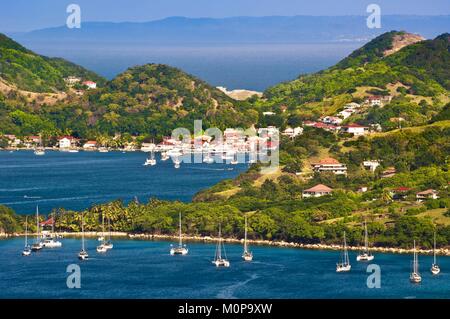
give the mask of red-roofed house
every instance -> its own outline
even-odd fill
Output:
[[[312,166],[313,170],[320,173],[323,172],[332,172],[337,175],[346,175],[347,173],[347,166],[332,158],[325,158],[316,163],[313,163]]]
[[[436,190],[431,189],[427,189],[427,190],[420,192],[416,193],[416,198],[418,202],[421,202],[425,200],[432,199],[437,199],[439,198],[438,193]]]
[[[358,136],[366,134],[368,131],[368,127],[357,124],[353,123],[355,124],[351,124],[341,127],[342,131],[346,133],[353,134],[354,136]]]
[[[83,148],[89,150],[96,149],[97,147],[97,142],[95,141],[87,141],[83,146]]]
[[[95,89],[97,84],[95,83],[97,82],[89,81],[84,81],[82,84],[86,86],[90,89]]]
[[[304,198],[315,197],[319,197],[332,194],[333,189],[326,186],[322,184],[319,184],[311,188],[307,189],[303,191],[302,196]]]

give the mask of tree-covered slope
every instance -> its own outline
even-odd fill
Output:
[[[401,83],[409,88],[409,93],[424,96],[435,96],[443,93],[447,93],[450,88],[449,82],[450,72],[448,65],[450,65],[449,40],[448,34],[444,34],[432,40],[427,40],[408,45],[387,56],[385,52],[392,49],[393,39],[397,36],[404,36],[405,32],[397,32],[393,31],[380,36],[354,52],[335,66],[323,71],[314,74],[302,75],[296,80],[280,84],[268,89],[264,95],[274,103],[284,103],[294,107],[304,103],[318,101],[338,95],[348,93],[353,93],[359,87],[369,86],[383,89],[390,83]]]
[[[100,83],[104,82],[103,78],[91,71],[87,70],[80,66],[60,58],[51,58],[39,55],[25,48],[16,42],[4,35],[0,33],[0,78],[21,90],[36,92],[47,92],[62,91],[67,88],[63,78],[70,76],[74,76]]]
[[[236,106],[237,103],[222,92],[203,81],[180,70],[166,65],[156,64],[148,64],[131,68],[119,75],[107,84],[104,88],[87,93],[85,97],[93,116],[97,118],[99,128],[110,133],[117,132],[128,132],[134,134],[143,134],[147,133],[160,134],[168,133],[176,127],[185,127],[192,128],[194,119],[202,119],[206,127],[216,126],[221,127],[247,125],[252,124],[251,116],[247,116],[243,111]]]

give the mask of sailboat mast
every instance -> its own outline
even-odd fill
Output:
[[[245,216],[245,229],[244,244],[244,252],[247,252],[247,216]]]
[[[37,226],[36,237],[36,242],[39,242],[40,236],[39,219],[39,215],[38,204],[36,207],[36,222]]]
[[[182,236],[181,221],[181,212],[179,212],[179,245],[181,248],[182,244]]]
[[[28,238],[27,233],[28,235],[27,219],[28,218],[26,215],[26,223],[25,228],[26,226],[25,239],[25,247],[29,246],[28,245]]]
[[[348,256],[347,252],[346,239],[346,233],[344,230],[344,264],[348,264]]]
[[[365,220],[365,251],[368,252],[368,234],[367,227],[367,223]]]
[[[221,255],[221,224],[219,224],[219,238],[217,252],[217,259],[221,259],[222,258]]]
[[[84,223],[83,214],[81,214],[81,220],[82,236],[82,251],[86,250],[85,249],[84,240]]]
[[[111,241],[111,227],[110,218],[108,218],[108,222],[109,232],[109,236],[108,240]]]
[[[436,264],[436,232],[434,232],[434,246],[433,253],[434,257],[433,260],[433,264],[437,265]]]

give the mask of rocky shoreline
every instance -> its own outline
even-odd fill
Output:
[[[251,245],[255,245],[281,247],[322,250],[339,250],[343,247],[339,245],[325,244],[307,244],[282,241],[256,240],[249,239],[248,242]],[[111,237],[120,238],[124,238],[146,240],[178,240],[178,236],[172,235],[150,234],[132,234],[125,232],[111,232]],[[412,254],[413,249],[409,249],[389,247],[370,247],[371,252],[376,252],[396,254]],[[202,242],[213,242],[217,240],[217,238],[208,236],[183,236],[183,241]],[[63,237],[81,237],[81,232],[61,232],[56,234]],[[85,232],[85,237],[90,238],[96,238],[103,235],[106,237],[107,233],[97,232]],[[450,247],[446,247],[435,250],[437,254],[443,256],[450,256]],[[243,243],[243,239],[229,238],[224,238],[223,241],[227,243],[232,243],[236,244]],[[0,238],[7,238],[24,236],[24,234],[10,234],[0,233]],[[433,249],[416,249],[421,254],[433,254]],[[361,250],[361,247],[355,246],[347,246],[348,250],[355,251]],[[29,234],[30,238],[36,234]]]

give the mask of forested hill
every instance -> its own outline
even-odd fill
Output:
[[[360,87],[375,87],[385,91],[387,85],[397,83],[407,87],[410,94],[430,97],[434,97],[440,94],[447,94],[450,87],[450,69],[449,34],[443,34],[432,40],[421,41],[417,35],[413,35],[402,32],[393,31],[381,35],[354,52],[336,65],[325,70],[314,74],[302,75],[295,80],[277,85],[267,90],[264,95],[274,103],[284,103],[294,108],[304,103],[321,101],[338,95],[355,93]]]
[[[86,80],[90,80],[102,84],[105,80],[99,75],[80,66],[60,58],[51,58],[39,55],[25,48],[10,38],[0,33],[0,79],[15,87],[22,90],[36,92],[50,92],[63,91],[67,89],[64,78],[70,76],[75,76]]]
[[[141,66],[132,67],[109,82],[104,88],[86,93],[85,97],[89,105],[90,110],[97,117],[101,117],[99,124],[100,129],[109,133],[120,132],[127,132],[133,134],[143,134],[150,133],[157,135],[169,132],[176,127],[192,127],[194,119],[202,119],[205,127],[248,126],[252,124],[252,118],[249,114],[245,114],[236,105],[237,103],[222,92],[203,81],[176,68],[159,64],[149,64]]]

